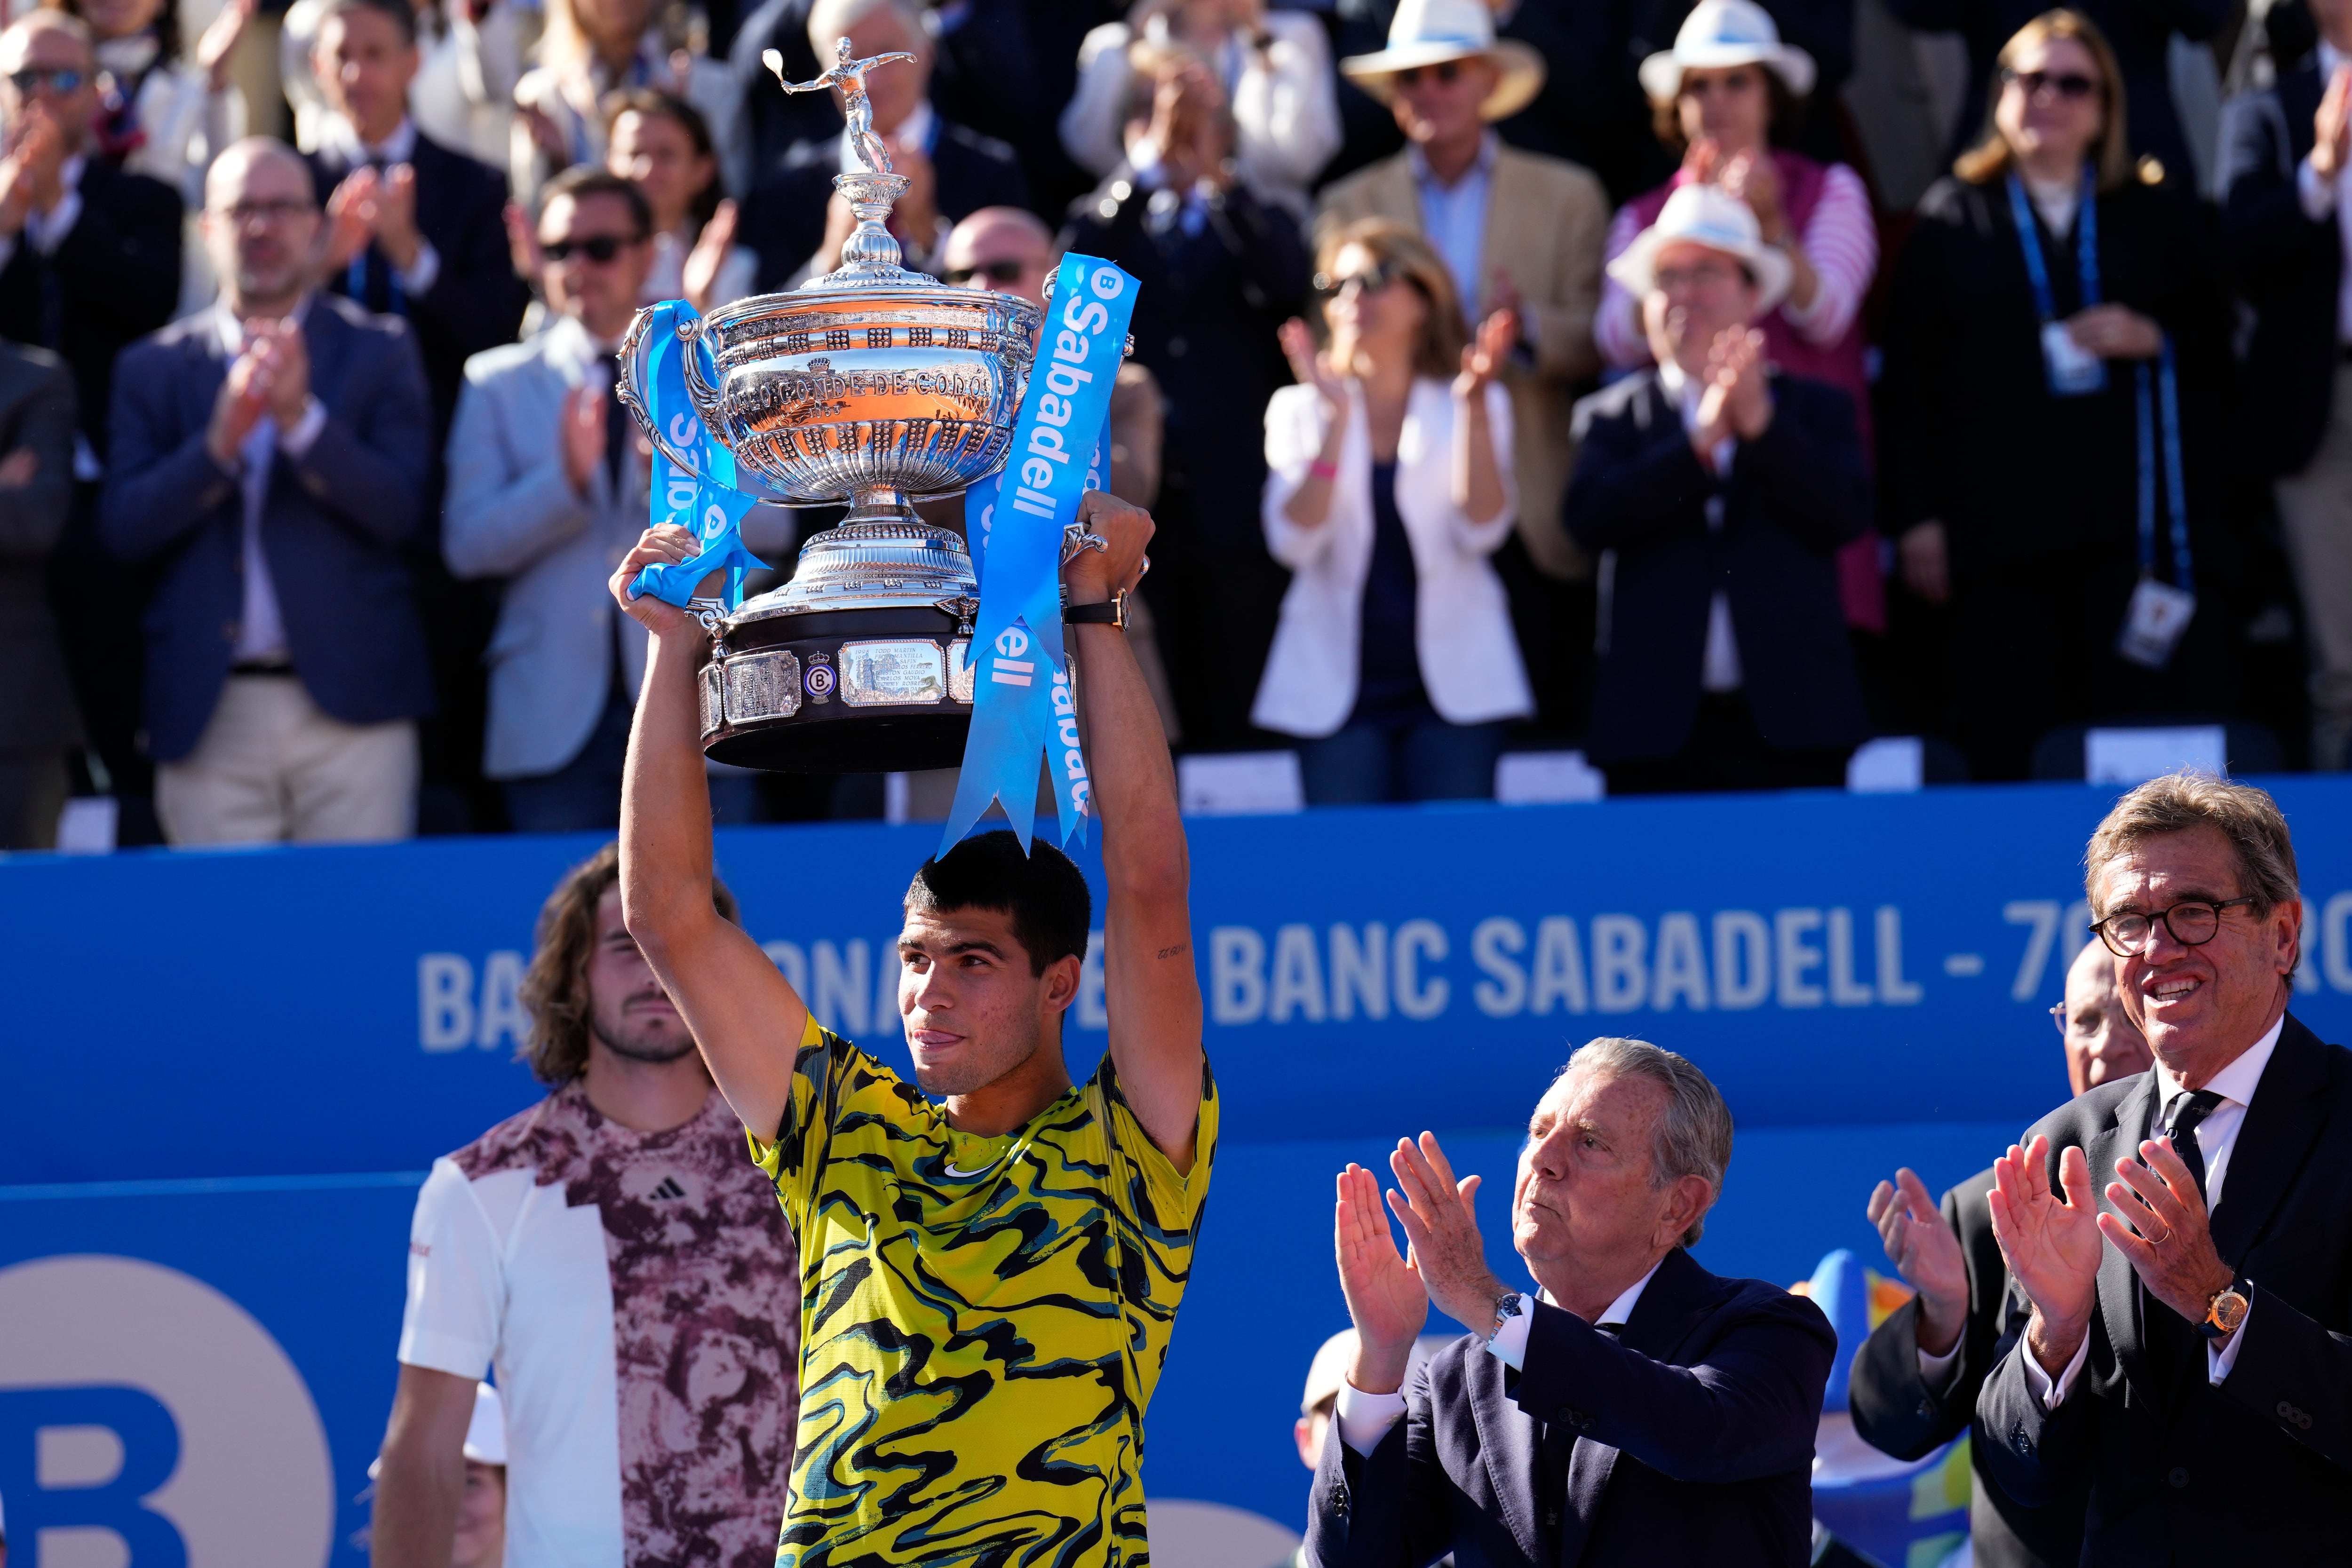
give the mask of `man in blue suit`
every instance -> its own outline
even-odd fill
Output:
[[[256,137],[225,151],[209,173],[203,228],[223,288],[219,303],[131,346],[119,362],[110,419],[111,463],[99,519],[106,544],[127,561],[153,564],[160,579],[146,619],[145,737],[158,766],[157,810],[173,843],[385,840],[407,835],[413,825],[417,771],[416,719],[433,706],[423,637],[400,548],[419,530],[432,417],[421,364],[406,324],[310,290],[321,223],[309,171],[290,148]]]
[[[1542,1290],[1532,1297],[1510,1288],[1488,1268],[1471,1207],[1480,1177],[1455,1179],[1433,1134],[1398,1144],[1389,1201],[1412,1246],[1412,1264],[1397,1252],[1371,1173],[1351,1164],[1339,1178],[1335,1229],[1340,1280],[1359,1336],[1314,1480],[1307,1560],[1319,1568],[1422,1568],[1449,1551],[1463,1567],[1805,1564],[1811,1556],[1810,1463],[1836,1336],[1816,1306],[1769,1282],[1716,1277],[1690,1258],[1732,1152],[1731,1117],[1714,1086],[1685,1058],[1641,1041],[1602,1038],[1580,1048],[1536,1106],[1519,1159],[1512,1211],[1515,1246]],[[1433,1302],[1473,1331],[1407,1374],[1414,1342]]]
[[[1749,207],[1713,185],[1689,184],[1669,199],[1657,220],[1609,267],[1640,301],[1655,365],[1580,402],[1573,423],[1580,448],[1563,509],[1568,531],[1601,561],[1600,636],[1589,749],[1607,773],[1610,793],[1843,785],[1847,757],[1867,731],[1864,707],[1837,592],[1834,552],[1865,528],[1871,502],[1853,405],[1841,390],[1775,371],[1765,361],[1763,335],[1750,326],[1786,294],[1792,266],[1784,253],[1762,243]]]

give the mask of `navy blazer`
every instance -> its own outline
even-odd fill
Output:
[[[1865,711],[1838,595],[1833,554],[1867,527],[1872,502],[1853,401],[1829,385],[1776,372],[1771,382],[1775,415],[1760,440],[1739,444],[1727,481],[1700,463],[1657,371],[1633,374],[1578,403],[1574,423],[1580,448],[1563,507],[1566,528],[1603,562],[1599,656],[1590,729],[1591,753],[1601,762],[1667,759],[1689,744],[1698,711],[1710,601],[1718,589],[1728,594],[1748,705],[1765,741],[1783,751],[1853,746],[1866,735]],[[1722,528],[1709,529],[1708,503],[1722,500]]]
[[[782,288],[808,261],[824,239],[827,204],[841,169],[839,136],[831,135],[793,144],[778,164],[759,180],[743,206],[738,239],[759,257],[757,287],[763,291]],[[1031,198],[1026,178],[1011,146],[939,117],[931,152],[936,208],[951,223],[982,208],[1002,205],[1027,208]]]
[[[2223,254],[2240,292],[2256,313],[2242,384],[2243,427],[2266,474],[2294,474],[2308,465],[2328,426],[2339,349],[2339,287],[2345,257],[2336,213],[2314,221],[2304,214],[2296,188],[2296,168],[2314,148],[2315,113],[2325,89],[2315,57],[2281,77],[2273,89],[2248,96],[2240,111],[2224,120],[2232,133],[2225,159],[2228,181],[2221,226]]]
[[[473,354],[516,340],[530,294],[515,273],[503,215],[509,194],[506,176],[488,165],[439,144],[419,131],[409,162],[415,174],[416,226],[440,257],[434,286],[420,298],[405,301],[404,314],[412,322],[434,401],[436,457],[462,385],[465,363]],[[318,152],[308,156],[321,204],[349,171]],[[338,294],[349,295],[347,268],[326,279],[326,286]]]
[[[1973,1442],[1997,1482],[2021,1504],[2046,1506],[2070,1480],[2091,1489],[2081,1562],[2088,1568],[2162,1563],[2341,1562],[2352,1537],[2352,1052],[2322,1041],[2290,1014],[2237,1136],[2210,1229],[2221,1258],[2251,1282],[2251,1309],[2232,1370],[2219,1387],[2209,1384],[2201,1339],[2187,1350],[2194,1359],[2158,1375],[2144,1323],[2171,1309],[2146,1296],[2121,1252],[2104,1246],[2086,1364],[2065,1401],[2047,1412],[2028,1381],[2021,1334],[2031,1309],[2011,1291],[2004,1353],[1979,1396]],[[2160,1111],[2156,1071],[2097,1087],[2042,1119],[2027,1135],[2048,1134],[2053,1158],[2069,1145],[2084,1148],[2105,1213],[2105,1177],[2148,1134]]]
[[[1872,1446],[1899,1459],[1918,1460],[1970,1428],[1982,1384],[2002,1352],[2009,1282],[2006,1263],[1991,1228],[1988,1197],[1994,1176],[1990,1166],[1944,1193],[1940,1214],[1960,1241],[1969,1285],[1969,1312],[1956,1360],[1940,1386],[1930,1386],[1919,1369],[1916,1297],[1884,1320],[1866,1338],[1851,1365],[1849,1409],[1856,1433]],[[2042,1507],[2028,1508],[2013,1500],[1992,1479],[1982,1445],[1973,1445],[1969,1530],[1974,1562],[1982,1568],[2059,1568],[2080,1561],[2086,1488],[2077,1482]]]
[[[1306,1561],[1318,1568],[1422,1568],[1450,1551],[1458,1568],[1709,1566],[1803,1565],[1811,1560],[1811,1461],[1836,1336],[1815,1304],[1766,1281],[1716,1277],[1677,1248],[1664,1259],[1617,1338],[1548,1303],[1534,1305],[1524,1372],[1511,1372],[1473,1335],[1449,1344],[1412,1375],[1406,1414],[1368,1457],[1349,1450],[1331,1422],[1314,1484]],[[1538,1422],[1573,1433],[1563,1500],[1539,1497]]]
[[[362,725],[424,716],[433,707],[423,632],[401,549],[421,528],[432,416],[414,338],[404,321],[371,315],[341,298],[313,296],[303,321],[313,392],[329,412],[318,438],[300,460],[278,453],[271,466],[260,531],[294,665],[313,702],[333,718]],[[207,424],[228,364],[214,308],[178,321],[123,352],[110,419],[114,448],[100,507],[100,531],[109,548],[127,561],[154,564],[160,577],[147,612],[144,713],[149,753],[159,762],[177,761],[194,751],[213,713],[231,664],[242,611],[243,489],[236,475],[215,462],[204,445]]]

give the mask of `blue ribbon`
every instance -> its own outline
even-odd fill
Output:
[[[723,602],[730,611],[740,605],[745,571],[765,566],[743,544],[738,526],[757,499],[736,489],[737,473],[732,452],[709,434],[686,392],[683,369],[686,351],[709,357],[700,339],[682,342],[676,330],[678,320],[698,319],[691,306],[680,299],[655,305],[647,331],[650,348],[644,395],[648,414],[674,448],[694,456],[700,476],[672,463],[656,449],[652,465],[649,507],[649,526],[675,525],[691,528],[701,542],[702,551],[685,562],[644,567],[631,583],[632,597],[652,596],[682,608],[689,603],[698,584],[714,570],[726,572]]]
[[[1005,467],[967,492],[968,533],[977,533],[982,605],[973,638],[974,711],[961,777],[938,853],[945,856],[994,801],[1002,806],[1025,852],[1031,841],[1040,759],[1053,763],[1060,842],[1083,835],[1090,798],[1063,637],[1060,574],[1062,540],[1086,490],[1099,486],[1099,445],[1139,284],[1111,263],[1072,253],[1061,264]]]

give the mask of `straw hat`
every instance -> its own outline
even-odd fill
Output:
[[[1648,56],[1638,69],[1640,84],[1654,101],[1670,102],[1679,95],[1684,72],[1690,68],[1723,68],[1760,63],[1779,75],[1792,93],[1801,97],[1810,91],[1815,79],[1815,64],[1807,51],[1782,43],[1771,16],[1753,0],[1701,0],[1678,29],[1673,48]]]
[[[1656,256],[1666,246],[1682,243],[1702,246],[1739,260],[1756,278],[1760,294],[1756,312],[1759,317],[1772,308],[1787,295],[1793,266],[1782,250],[1763,244],[1755,215],[1746,204],[1713,184],[1689,183],[1672,193],[1653,226],[1643,232],[1608,267],[1609,275],[1639,298],[1652,291]]]
[[[1482,118],[1491,122],[1515,114],[1533,99],[1543,85],[1546,68],[1540,54],[1523,42],[1495,38],[1492,16],[1484,0],[1402,0],[1396,9],[1385,49],[1340,60],[1339,70],[1381,103],[1391,101],[1394,72],[1468,58],[1486,58],[1499,71],[1496,86],[1481,106]]]

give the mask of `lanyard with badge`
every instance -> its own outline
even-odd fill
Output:
[[[2167,667],[2194,612],[2193,577],[2181,467],[2176,376],[2172,345],[2167,333],[2156,375],[2145,361],[2135,366],[2137,450],[2137,550],[2139,573],[2116,646],[2118,656],[2153,670]],[[2020,179],[2013,172],[2007,180],[2011,209],[2041,325],[2041,340],[2051,394],[2072,398],[2098,392],[2106,387],[2105,362],[2076,343],[2065,322],[2059,319],[2032,209]],[[2077,249],[2082,306],[2086,308],[2100,303],[2095,178],[2086,165],[2077,211]],[[2172,558],[2178,585],[2165,583],[2157,575],[2155,525],[2158,406]]]

